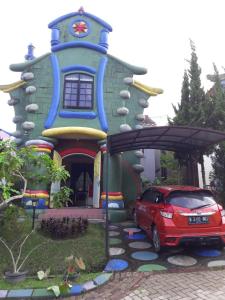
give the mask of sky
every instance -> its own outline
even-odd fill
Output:
[[[109,53],[131,64],[148,68],[148,74],[136,77],[137,80],[150,86],[162,88],[164,93],[156,97],[151,97],[149,101],[149,107],[145,112],[159,125],[166,125],[168,116],[173,117],[172,103],[177,104],[180,100],[180,93],[184,70],[188,67],[188,61],[191,53],[189,40],[191,39],[195,42],[199,65],[202,70],[202,84],[206,90],[211,86],[211,82],[206,79],[206,75],[213,73],[213,62],[217,65],[219,72],[223,73],[225,65],[225,40],[224,29],[225,18],[224,14],[225,4],[224,0],[124,0],[47,0],[43,1],[37,0],[1,0],[0,21],[0,35],[1,39],[0,58],[0,84],[8,84],[20,79],[20,74],[9,70],[9,64],[23,62],[27,49],[27,45],[31,43],[35,46],[34,55],[37,57],[50,51],[51,32],[48,28],[48,23],[62,15],[77,11],[82,5],[85,11],[100,17],[112,26],[113,30],[109,37]],[[11,96],[0,91],[0,127],[11,132],[15,130],[15,126],[12,122],[13,112],[12,108],[8,106],[7,101]]]

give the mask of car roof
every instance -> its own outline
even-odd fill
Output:
[[[167,185],[165,186],[153,186],[149,187],[152,188],[156,189],[165,195],[167,195],[174,191],[189,191],[187,192],[196,191],[206,191],[206,189],[204,189],[197,187],[192,186],[176,185]]]

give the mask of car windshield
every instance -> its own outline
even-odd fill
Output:
[[[206,191],[197,191],[193,192],[183,191],[173,191],[175,192],[171,192],[169,196],[167,197],[166,202],[171,204],[175,206],[184,207],[182,208],[196,209],[208,206],[210,206],[216,203],[211,193]]]

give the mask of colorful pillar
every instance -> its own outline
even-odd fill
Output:
[[[37,183],[38,182],[31,183],[33,182],[28,182],[28,184],[27,189],[25,193],[25,197],[23,199],[23,204],[24,202],[26,208],[31,208],[32,206],[32,200],[34,199],[38,199],[37,202],[37,208],[48,208],[49,206],[49,184],[43,182]],[[51,155],[54,145],[51,143],[47,142],[43,140],[30,140],[26,142],[25,146],[31,148],[35,151],[36,155],[40,155],[47,154]],[[44,165],[43,168],[38,168],[32,167],[32,172],[39,174],[44,174],[45,170],[45,169]]]
[[[123,195],[121,191],[122,178],[121,159],[121,154],[115,154],[117,155],[110,156],[109,159],[109,173],[108,175],[109,179],[108,206],[111,209],[123,209],[124,207],[124,202]],[[107,150],[105,142],[104,144],[102,144],[100,148],[103,156],[103,178],[107,178],[106,174],[107,170],[106,169],[106,154]],[[101,194],[101,203],[103,208],[105,208],[106,204],[106,183],[103,179],[103,190]]]

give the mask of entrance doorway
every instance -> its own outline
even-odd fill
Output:
[[[76,207],[93,207],[93,198],[94,164],[94,159],[88,156],[79,154],[76,154],[67,156],[63,160],[63,164],[68,172],[70,173],[70,177],[67,183],[67,185],[72,191],[71,199],[71,203],[69,203],[69,206]]]

